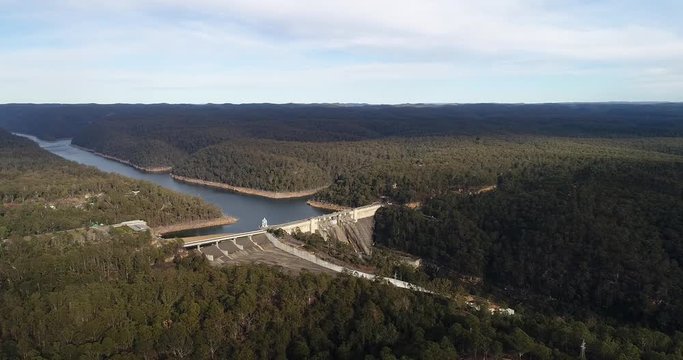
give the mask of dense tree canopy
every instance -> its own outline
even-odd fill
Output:
[[[184,144],[178,147],[192,153],[198,149],[196,145],[204,147],[236,137],[319,142],[358,140],[392,137],[437,136],[472,136],[500,134],[562,136],[683,136],[681,120],[683,103],[631,104],[586,103],[582,104],[479,104],[395,106],[381,105],[360,105],[246,104],[241,105],[223,104],[192,105],[172,104],[139,105],[133,104],[98,105],[92,104],[71,105],[51,104],[12,104],[0,105],[0,126],[16,131],[31,133],[46,139],[74,137],[84,128],[93,124],[105,123],[125,129],[143,136],[150,136],[172,143]],[[189,136],[192,140],[177,138],[179,134]]]
[[[627,321],[645,323],[665,329],[679,329],[683,327],[683,175],[683,162],[617,162],[599,161],[572,171],[558,167],[542,167],[517,176],[500,176],[497,191],[472,196],[454,195],[431,199],[419,211],[396,206],[381,210],[376,217],[376,242],[419,255],[458,274],[481,276],[486,282],[530,295],[540,295],[539,303],[570,313],[579,313],[589,310]]]
[[[344,275],[334,277],[305,273],[295,276],[265,266],[212,267],[201,257],[191,256],[168,263],[163,260],[176,252],[172,243],[160,248],[150,245],[148,235],[118,230],[94,233],[92,229],[88,234],[74,231],[7,241],[0,244],[0,358],[178,358],[394,359],[399,358],[434,359],[498,357],[505,354],[531,359],[575,359],[584,338],[590,359],[680,359],[683,354],[683,333],[668,334],[637,327],[615,327],[602,322],[581,322],[536,314],[506,316],[477,312],[443,297],[413,292]]]
[[[368,204],[384,196],[397,201],[418,201],[448,190],[489,185],[503,172],[550,162],[577,162],[587,157],[618,156],[628,151],[682,151],[680,137],[683,133],[682,104],[563,104],[517,105],[494,104],[406,106],[271,105],[267,104],[235,105],[161,105],[0,105],[0,125],[13,130],[29,132],[45,138],[72,136],[75,144],[128,161],[142,167],[174,167],[178,175],[196,177],[201,180],[224,181],[231,185],[274,191],[301,191],[329,184],[329,188],[317,196],[321,200],[346,205]],[[670,138],[653,140],[656,136]]]
[[[327,175],[318,167],[314,164],[308,163],[294,157],[266,151],[257,146],[245,147],[227,143],[216,146],[212,146],[201,150],[173,170],[174,174],[182,176],[261,190],[278,191],[297,191],[318,188],[328,183]]]
[[[494,316],[465,305],[466,293],[419,294],[345,276],[300,274],[296,276],[265,267],[214,268],[192,253],[185,259],[171,247],[155,248],[144,234],[71,231],[21,239],[17,236],[62,230],[98,222],[110,223],[142,217],[155,224],[217,215],[214,208],[144,183],[120,178],[60,160],[24,140],[0,132],[0,238],[11,237],[0,245],[0,350],[3,357],[292,358],[485,358],[575,359],[584,339],[589,359],[683,359],[683,147],[683,104],[598,104],[398,106],[256,105],[78,105],[0,105],[0,126],[48,138],[73,137],[75,143],[146,167],[173,166],[174,174],[266,190],[294,191],[330,185],[315,196],[322,201],[356,206],[383,199],[388,203],[417,202],[418,210],[396,205],[384,208],[376,215],[376,244],[423,257],[424,269],[401,274],[453,283],[477,294],[513,304],[517,316]],[[312,234],[301,239],[305,248],[322,249],[341,257],[352,255]],[[384,273],[403,270],[380,259],[373,257],[373,264]]]
[[[67,161],[42,149],[32,141],[0,130],[0,239],[13,235],[36,234],[80,227],[98,223],[110,224],[137,219],[146,220],[151,226],[171,224],[186,221],[222,217],[221,210],[197,198],[175,193],[150,183],[103,172]]]
[[[178,163],[188,155],[184,152],[177,149],[165,142],[155,139],[142,138],[128,135],[122,132],[110,131],[97,125],[92,125],[84,130],[74,141],[79,146],[126,161],[143,168],[168,167]]]

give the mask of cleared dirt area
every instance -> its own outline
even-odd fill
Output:
[[[310,262],[297,257],[278,249],[268,240],[264,234],[261,234],[250,237],[241,237],[234,240],[227,241],[223,241],[215,245],[202,247],[199,251],[208,257],[211,262],[216,265],[236,265],[248,263],[259,263],[282,267],[291,271],[298,272],[305,270],[316,273],[328,273],[333,274],[334,272]]]

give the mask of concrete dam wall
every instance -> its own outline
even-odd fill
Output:
[[[284,242],[274,236],[265,229],[248,232],[219,236],[212,238],[189,242],[185,242],[184,248],[195,248],[210,260],[219,264],[235,264],[245,262],[258,262],[276,265],[283,265],[291,269],[343,273],[348,273],[354,276],[374,280],[379,280],[395,286],[421,292],[432,293],[430,291],[411,283],[392,278],[383,277],[338,265],[323,259],[303,249]],[[374,227],[374,215],[381,205],[372,205],[279,225],[270,226],[269,229],[281,229],[290,234],[298,231],[305,232],[317,232],[329,241],[341,241],[351,244],[358,254],[365,254],[370,255],[372,250],[372,238]]]
[[[358,254],[371,255],[373,242],[372,238],[374,227],[374,215],[381,205],[370,205],[362,207],[328,214],[302,221],[273,226],[273,228],[280,228],[290,234],[299,231],[307,233],[319,233],[325,240],[332,241],[340,241],[351,245]]]
[[[322,237],[329,241],[339,241],[351,245],[358,254],[371,255],[373,242],[374,218],[370,217],[359,220],[355,222],[338,222],[335,224],[320,224],[318,231]]]

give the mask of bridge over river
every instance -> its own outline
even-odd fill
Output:
[[[384,281],[395,286],[422,292],[431,292],[423,288],[411,283],[392,278],[383,277],[342,266],[322,259],[314,254],[282,241],[272,234],[268,230],[282,229],[289,234],[299,231],[306,233],[313,233],[324,227],[334,226],[343,222],[354,222],[373,217],[377,211],[383,205],[375,204],[291,222],[270,226],[258,230],[234,234],[229,234],[195,240],[188,240],[184,242],[184,248],[195,249],[203,254],[211,261],[221,264],[238,263],[242,260],[267,263],[275,265],[288,264],[290,268],[303,269],[314,271],[337,273],[346,273],[366,279]]]

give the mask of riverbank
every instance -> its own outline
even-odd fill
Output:
[[[134,164],[127,160],[95,151],[95,150],[79,146],[72,143],[71,146],[91,153],[105,158],[111,160],[130,166],[138,170],[149,173],[170,173],[173,168],[169,166],[165,167],[160,166],[158,167],[144,167]]]
[[[327,187],[325,186],[313,189],[295,192],[277,192],[255,189],[235,186],[223,183],[209,181],[186,177],[173,174],[169,174],[173,179],[182,182],[199,185],[225,190],[227,190],[243,194],[258,196],[273,199],[284,199],[301,198],[311,196]]]
[[[205,220],[197,220],[178,223],[170,225],[160,226],[155,227],[152,229],[154,233],[158,234],[160,236],[182,231],[199,229],[219,226],[230,225],[237,223],[238,219],[234,217],[229,216],[225,216],[220,218]]]
[[[240,219],[236,224],[191,230],[181,231],[184,236],[206,235],[216,233],[234,233],[255,230],[260,225],[263,218],[267,217],[270,223],[285,223],[301,219],[322,215],[325,211],[311,207],[306,202],[306,198],[297,199],[275,200],[228,191],[220,191],[204,186],[191,184],[173,180],[168,174],[151,174],[73,146],[68,139],[56,142],[46,142],[32,136],[28,137],[45,149],[56,155],[71,161],[94,167],[106,172],[112,172],[130,178],[147,181],[161,186],[169,190],[186,194],[200,198],[209,203],[217,206],[221,209],[222,213]],[[167,236],[173,236],[179,233],[172,233]]]
[[[341,205],[324,202],[313,200],[308,200],[307,203],[310,206],[319,209],[337,212],[351,209],[351,207],[343,206]]]

